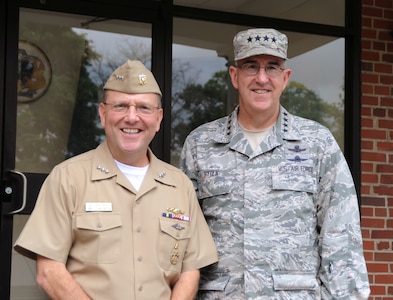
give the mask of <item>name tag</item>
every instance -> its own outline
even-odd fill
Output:
[[[112,203],[106,202],[89,202],[85,203],[85,211],[88,212],[111,212],[112,210]]]

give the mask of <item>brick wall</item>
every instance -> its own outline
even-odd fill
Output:
[[[365,255],[367,262],[371,287],[371,300],[393,299],[393,0],[362,0],[362,71],[361,78],[362,82],[361,137],[361,156],[362,182],[361,186],[362,204],[362,225]]]

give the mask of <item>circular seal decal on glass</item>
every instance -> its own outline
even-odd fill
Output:
[[[52,72],[51,66],[48,58],[44,52],[36,45],[30,42],[19,40],[18,59],[18,72],[17,95],[18,102],[28,102],[36,100],[45,94],[51,82]]]

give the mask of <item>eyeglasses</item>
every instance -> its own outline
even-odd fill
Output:
[[[137,104],[117,103],[109,103],[103,102],[104,105],[108,105],[112,111],[119,113],[127,113],[130,107],[133,106],[135,107],[135,110],[138,115],[148,115],[153,114],[156,110],[160,108],[161,107],[155,107],[147,104],[143,104],[137,103]]]
[[[258,73],[261,68],[265,70],[266,75],[270,76],[271,77],[279,76],[285,69],[280,67],[279,65],[272,65],[260,66],[259,64],[255,63],[245,63],[237,67],[239,68],[247,74],[250,75],[254,75],[258,74]]]

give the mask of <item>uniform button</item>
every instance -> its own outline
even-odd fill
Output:
[[[101,222],[100,224],[99,222],[97,225],[97,228],[101,228],[102,226]]]
[[[140,199],[136,200],[136,204],[139,205],[140,204],[140,200],[138,200]]]
[[[140,256],[136,259],[140,262],[144,259],[142,258],[144,257]]]
[[[141,291],[143,290],[143,286],[139,286],[138,290]]]
[[[136,229],[137,233],[140,233],[142,231],[141,227],[139,227]]]

